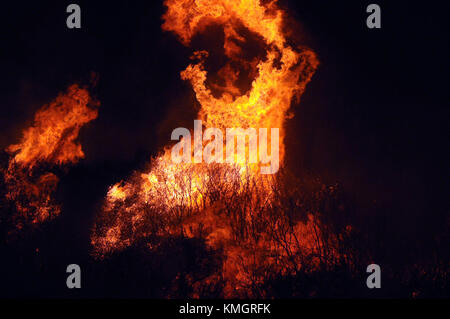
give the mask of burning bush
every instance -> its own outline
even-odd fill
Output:
[[[142,184],[133,181],[148,177],[137,174],[127,184],[115,186],[111,188],[104,208],[94,228],[92,239],[95,257],[102,258],[143,241],[149,251],[156,251],[169,238],[186,238],[201,239],[211,251],[220,256],[221,263],[215,271],[200,280],[194,281],[188,276],[182,280],[188,280],[193,287],[192,295],[197,297],[213,294],[209,289],[220,287],[224,297],[268,297],[267,291],[260,291],[268,282],[278,277],[329,269],[341,264],[351,264],[351,256],[339,244],[351,234],[351,227],[325,224],[323,215],[340,204],[337,186],[308,185],[298,182],[287,185],[287,177],[281,173],[278,177],[247,174],[243,177],[239,166],[215,164],[190,164],[176,170],[175,176],[171,176],[155,162],[151,172],[157,178],[150,195]],[[168,181],[177,181],[176,190]],[[199,181],[198,171],[202,172],[203,179]]]
[[[8,164],[2,170],[6,196],[6,200],[13,205],[11,220],[17,231],[21,229],[26,225],[38,224],[44,221],[51,219],[60,214],[60,208],[53,198],[59,179],[57,175],[59,170],[66,165],[75,163],[84,156],[81,145],[76,142],[81,127],[97,117],[96,107],[98,103],[92,100],[87,90],[73,84],[68,88],[66,93],[61,93],[55,100],[39,109],[35,115],[33,123],[29,128],[25,129],[20,143],[8,146],[7,151],[10,156]]]

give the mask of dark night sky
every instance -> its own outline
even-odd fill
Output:
[[[375,200],[383,206],[395,227],[401,226],[410,240],[422,241],[440,228],[447,213],[448,137],[448,21],[449,3],[441,1],[420,2],[416,5],[411,1],[373,1],[382,7],[382,30],[368,30],[365,25],[367,1],[309,1],[280,1],[299,22],[299,36],[318,53],[321,64],[288,125],[288,165],[301,175],[306,172],[329,182],[340,181],[363,209]],[[92,207],[104,194],[108,186],[148,162],[148,157],[169,141],[171,130],[180,125],[190,127],[195,117],[194,98],[191,87],[180,79],[179,73],[188,63],[192,49],[183,47],[172,34],[161,32],[161,16],[164,10],[160,1],[38,1],[2,5],[0,26],[0,95],[2,99],[0,110],[0,148],[16,142],[23,127],[28,124],[36,110],[74,82],[88,83],[91,71],[99,74],[99,82],[93,93],[102,102],[98,119],[83,128],[80,139],[87,157],[62,182],[63,191],[87,196],[86,205],[75,196],[63,195],[69,198],[65,205],[74,211],[83,210],[61,223],[75,225],[68,233],[78,239],[80,227],[92,220]],[[82,11],[82,30],[70,30],[65,27],[65,7],[72,2],[80,4]],[[410,219],[404,226],[401,216]],[[86,189],[78,190],[79,185],[87,185]]]

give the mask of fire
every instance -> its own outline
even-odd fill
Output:
[[[147,238],[149,248],[158,247],[158,238],[166,238],[171,236],[204,237],[211,248],[222,251],[224,256],[221,274],[216,274],[201,282],[203,286],[217,281],[220,276],[225,282],[224,295],[229,297],[242,295],[232,287],[240,287],[244,292],[250,279],[246,277],[244,269],[255,268],[262,270],[270,267],[284,273],[291,271],[280,266],[281,259],[294,264],[302,264],[297,258],[307,251],[320,255],[320,248],[311,237],[318,222],[313,219],[288,224],[283,217],[272,215],[279,199],[276,191],[277,177],[260,175],[255,167],[243,160],[236,164],[175,164],[171,161],[170,149],[166,148],[159,156],[152,161],[150,170],[144,173],[136,172],[129,180],[121,182],[111,187],[107,195],[104,206],[93,229],[92,240],[95,255],[101,258],[115,251],[120,251],[143,238]],[[222,85],[208,83],[208,73],[205,66],[210,53],[204,50],[193,52],[192,62],[181,74],[182,79],[190,82],[201,107],[198,116],[206,128],[278,128],[280,133],[279,139],[280,163],[285,155],[284,139],[285,135],[284,126],[292,100],[301,96],[319,64],[315,53],[307,48],[293,47],[289,44],[284,31],[284,12],[277,7],[275,1],[269,3],[257,0],[165,0],[167,11],[163,17],[162,30],[173,32],[185,46],[190,46],[194,36],[207,31],[209,25],[220,25],[224,33],[223,49],[229,62],[217,73],[223,78]],[[246,41],[245,34],[250,34],[260,42],[265,51],[258,61],[246,60],[243,47]],[[243,93],[239,84],[240,68],[255,76],[248,91]],[[273,232],[286,227],[283,238],[275,238]],[[260,237],[254,232],[263,232]]]
[[[23,136],[18,144],[10,145],[6,150],[11,156],[7,169],[3,172],[7,190],[6,199],[15,203],[16,213],[13,217],[14,223],[19,230],[26,224],[36,224],[55,217],[60,214],[60,207],[54,201],[52,196],[60,179],[53,170],[57,167],[62,167],[67,164],[74,164],[84,157],[81,145],[76,141],[82,126],[96,118],[98,114],[96,107],[98,103],[93,100],[87,90],[76,85],[71,85],[66,92],[58,95],[55,100],[39,109],[35,115],[33,124],[23,131]]]

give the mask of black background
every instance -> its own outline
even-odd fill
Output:
[[[192,49],[184,47],[173,35],[161,30],[163,7],[160,1],[77,1],[82,10],[82,30],[69,30],[66,26],[66,8],[70,1],[32,1],[25,3],[1,3],[0,40],[0,149],[17,142],[23,128],[30,124],[35,111],[73,83],[89,83],[91,71],[98,73],[99,81],[93,93],[101,103],[99,118],[82,129],[80,136],[86,158],[63,177],[57,195],[63,203],[63,215],[44,227],[38,237],[32,234],[18,246],[6,248],[2,259],[2,287],[0,295],[8,297],[133,296],[141,296],[151,292],[113,284],[114,276],[128,276],[133,270],[128,268],[125,257],[120,271],[98,277],[99,265],[90,276],[93,283],[83,292],[69,292],[65,286],[65,266],[70,263],[89,263],[89,233],[95,214],[108,187],[146,164],[151,156],[169,141],[171,129],[180,126],[191,127],[196,114],[194,95],[189,85],[180,79],[179,74],[188,64]],[[448,2],[377,1],[382,10],[382,30],[370,30],[365,25],[367,1],[279,1],[297,23],[298,37],[318,54],[321,64],[299,105],[293,106],[295,117],[287,123],[287,165],[299,175],[306,174],[319,177],[326,183],[340,182],[353,199],[360,219],[377,218],[397,257],[405,260],[426,252],[429,241],[444,228],[448,212],[448,60],[448,26],[446,14],[450,10]],[[374,206],[378,216],[370,216]],[[40,255],[31,253],[39,246]]]

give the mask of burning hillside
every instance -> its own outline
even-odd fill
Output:
[[[2,107],[0,111],[0,245],[3,298],[65,298],[217,299],[228,298],[265,299],[304,298],[421,298],[449,296],[450,257],[448,247],[450,229],[445,182],[442,148],[448,144],[444,137],[445,99],[441,75],[443,30],[426,6],[404,8],[402,3],[380,4],[376,14],[365,3],[275,0],[165,0],[157,1],[121,1],[105,7],[100,1],[83,1],[74,12],[52,2],[8,3],[4,19],[6,35],[0,61],[2,68]],[[371,19],[386,19],[386,10],[390,13],[381,30],[369,27]],[[404,22],[413,19],[428,22],[415,26]],[[77,19],[81,28],[70,28]]]

